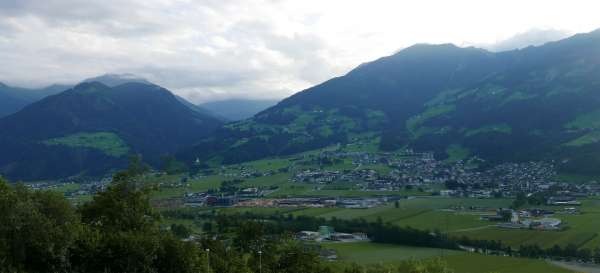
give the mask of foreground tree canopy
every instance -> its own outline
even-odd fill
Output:
[[[106,191],[99,194],[90,202],[76,209],[61,194],[44,191],[31,191],[21,184],[11,187],[3,179],[0,183],[0,272],[201,272],[203,262],[199,247],[191,243],[181,241],[169,232],[161,230],[158,225],[160,217],[149,205],[147,191],[138,186],[137,176],[124,172],[115,176],[114,182]]]

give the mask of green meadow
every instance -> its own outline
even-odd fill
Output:
[[[58,145],[70,147],[81,147],[99,150],[107,155],[115,157],[120,157],[125,155],[129,152],[129,148],[125,142],[117,134],[110,132],[96,132],[94,133],[79,133],[62,137],[45,140],[43,143],[50,146]]]
[[[496,256],[488,256],[477,254],[456,251],[428,248],[410,247],[363,242],[359,243],[331,243],[321,244],[324,248],[336,250],[338,257],[338,268],[352,263],[365,264],[394,264],[407,259],[427,259],[440,257],[447,262],[448,266],[457,273],[489,273],[493,272],[502,273],[569,273],[574,272],[540,260],[526,259]]]

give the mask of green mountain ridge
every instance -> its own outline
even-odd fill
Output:
[[[600,108],[600,30],[535,47],[495,53],[475,48],[461,48],[450,44],[436,45],[415,45],[397,53],[360,66],[343,76],[335,78],[296,94],[247,120],[229,124],[219,130],[213,135],[200,141],[192,148],[181,152],[180,157],[189,161],[197,158],[228,163],[234,163],[270,156],[295,153],[338,143],[347,143],[358,134],[374,132],[381,137],[380,150],[393,150],[406,147],[424,151],[434,151],[437,158],[446,159],[459,147],[461,156],[479,156],[491,164],[535,160],[556,161],[561,173],[600,174],[600,132],[595,117]]]
[[[180,149],[191,144],[198,138],[206,135],[222,124],[218,119],[191,110],[183,104],[169,91],[156,85],[133,82],[110,87],[98,82],[85,82],[59,94],[53,95],[27,106],[22,110],[0,120],[0,171],[3,175],[15,179],[42,179],[64,177],[76,175],[102,175],[113,169],[125,167],[128,153],[141,153],[147,162],[158,165],[162,155],[171,154]]]

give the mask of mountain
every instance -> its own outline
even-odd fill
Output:
[[[8,115],[13,113],[19,110],[26,105],[30,103],[27,99],[18,96],[18,93],[23,91],[12,88],[1,83],[0,84],[0,117]]]
[[[194,111],[199,113],[205,115],[211,116],[223,122],[225,122],[229,120],[225,118],[208,110],[201,107],[190,102],[184,98],[176,95],[176,98],[183,104]]]
[[[51,95],[57,94],[73,87],[73,85],[64,85],[56,84],[41,88],[32,89],[8,86],[0,82],[0,118],[15,113],[30,104]],[[137,83],[152,84],[148,81],[133,74],[107,74],[96,77],[87,79],[82,82],[99,82],[111,87],[112,87],[126,83],[137,82]]]
[[[236,121],[245,119],[249,118],[262,111],[268,108],[277,104],[278,100],[259,100],[237,99],[232,99],[230,100],[216,101],[204,103],[198,106],[209,111],[228,120],[232,121]]]
[[[382,150],[409,148],[424,151],[433,151],[438,159],[457,160],[474,156],[484,159],[487,164],[536,160],[554,161],[562,174],[600,175],[600,59],[600,30],[539,46],[496,53],[474,48],[461,48],[450,44],[436,45],[419,44],[405,49],[393,55],[361,65],[342,77],[335,78],[296,94],[250,119],[226,125],[210,137],[204,139],[191,149],[181,153],[180,157],[189,161],[198,158],[232,163],[275,155],[291,154],[337,143],[348,143],[368,137]]]
[[[157,85],[135,82],[129,82],[111,87],[98,82],[84,82],[62,93],[45,98],[26,107],[13,115],[0,119],[0,157],[0,172],[9,178],[30,180],[71,176],[80,174],[89,175],[100,175],[111,169],[124,167],[127,161],[127,155],[133,153],[141,153],[146,161],[157,165],[161,155],[171,154],[183,147],[190,145],[197,139],[206,135],[222,124],[218,119],[193,111],[184,105],[169,91]]]
[[[122,74],[106,74],[99,76],[87,79],[82,82],[98,82],[103,84],[109,87],[113,87],[124,84],[129,83],[153,84],[145,79],[133,74],[127,73]]]
[[[151,82],[134,74],[128,73],[123,74],[106,74],[84,80],[83,82],[98,82],[103,84],[109,87],[113,87],[127,83],[131,83],[152,84]],[[202,115],[211,116],[224,122],[226,119],[212,112],[202,108],[190,102],[181,96],[175,95],[176,99],[184,105],[196,112]]]
[[[54,85],[38,89],[28,89],[8,86],[0,82],[0,117],[2,117],[15,113],[27,105],[39,100],[50,95],[56,94],[69,88],[69,86],[63,85]]]

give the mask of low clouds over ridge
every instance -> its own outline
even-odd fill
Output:
[[[355,1],[219,0],[185,1],[149,0],[116,0],[94,1],[62,0],[0,0],[0,81],[11,84],[31,87],[57,83],[73,83],[83,79],[106,73],[133,73],[162,85],[196,102],[234,97],[255,98],[281,98],[328,79],[345,73],[358,64],[389,54],[400,48],[419,42],[433,43],[474,41],[478,44],[489,44],[534,27],[545,26],[554,13],[563,12],[563,7],[548,5],[547,17],[515,12],[512,25],[498,23],[503,17],[491,17],[474,25],[472,21],[489,14],[475,15],[461,14],[464,5],[483,10],[487,5],[457,2],[452,5],[436,2],[410,1],[402,4],[375,0],[368,3]],[[592,14],[578,13],[581,18],[576,25],[547,25],[551,28],[566,29],[570,31],[589,31],[597,20]],[[447,25],[432,24],[431,16]],[[440,8],[432,11],[432,2]],[[581,4],[581,9],[592,9]]]

